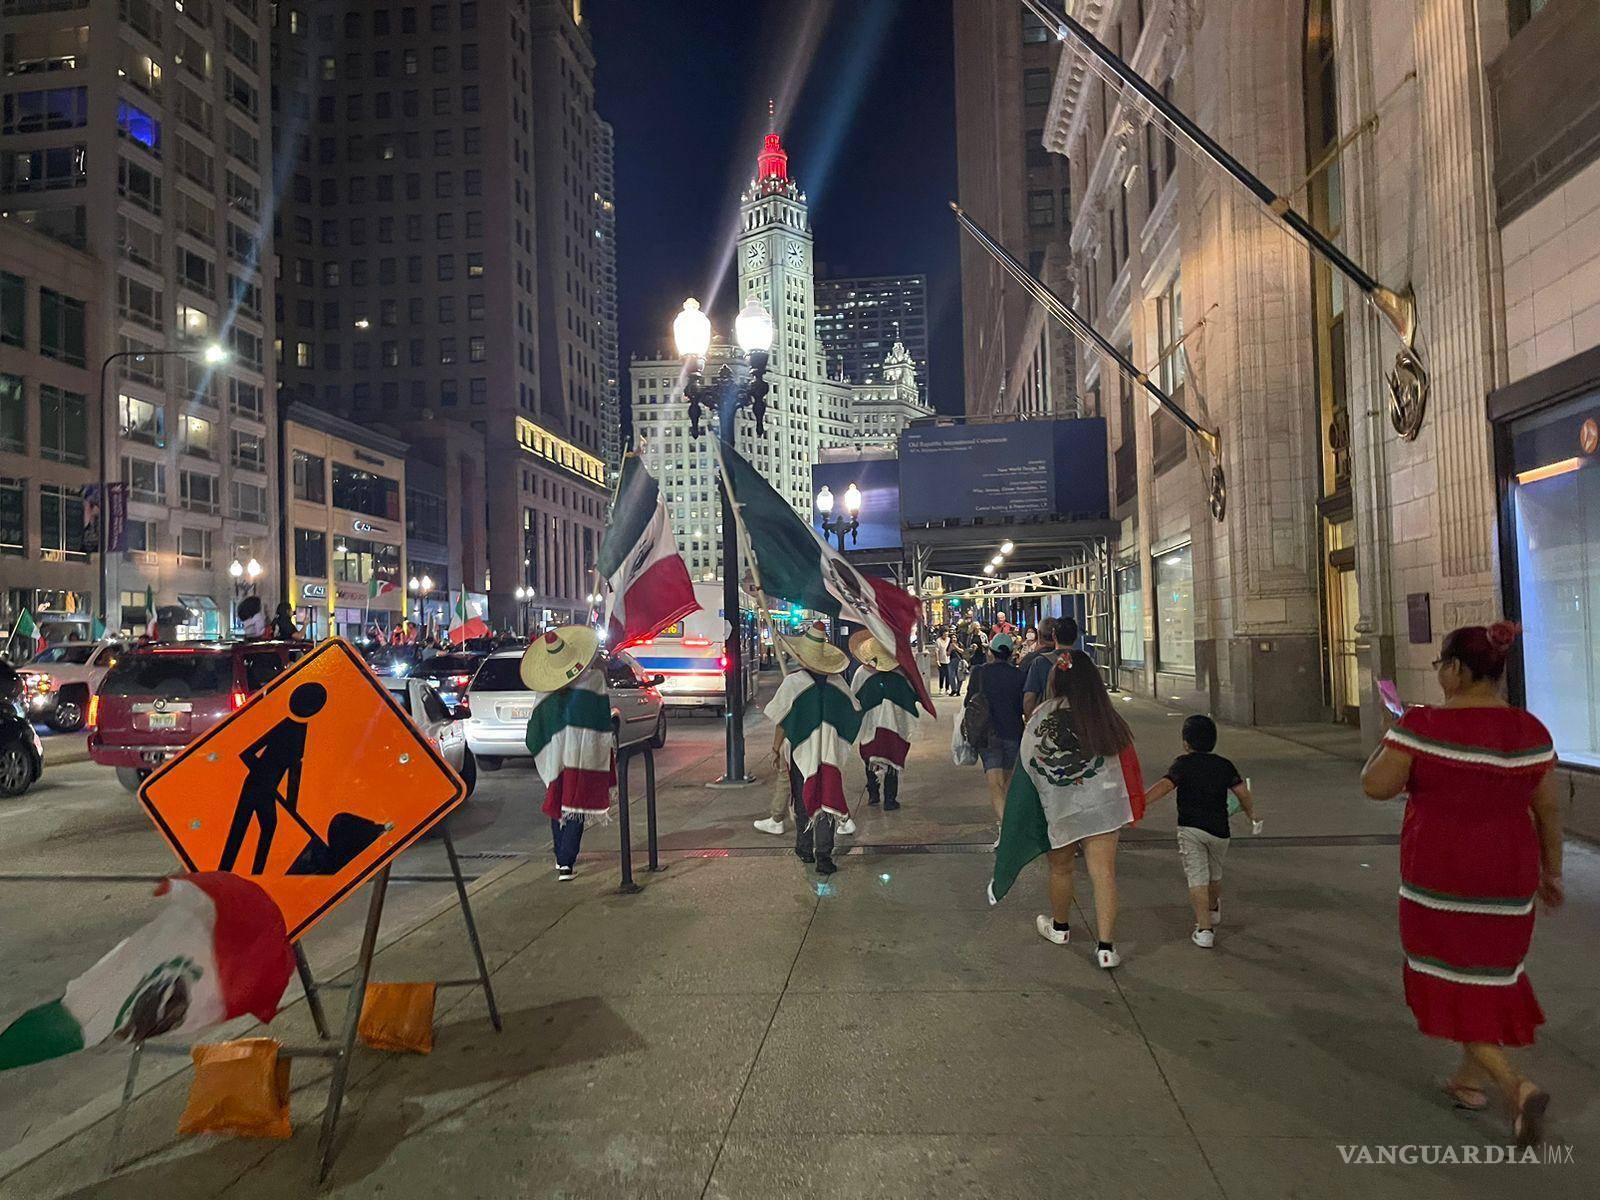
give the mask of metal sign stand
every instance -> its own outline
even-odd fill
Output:
[[[619,895],[632,895],[644,890],[633,879],[629,798],[629,777],[632,759],[641,755],[644,759],[647,812],[648,871],[655,873],[665,870],[659,862],[657,830],[656,787],[653,749],[647,745],[643,749],[631,748],[619,752],[617,781],[619,820],[619,832],[622,880],[617,890]]]
[[[280,1047],[280,1056],[330,1058],[333,1064],[319,1143],[319,1181],[325,1180],[333,1159],[334,1137],[347,1086],[391,870],[386,866],[375,876],[360,948],[352,979],[347,983],[317,983],[299,943],[294,946],[296,965],[316,1031],[323,1044]],[[436,987],[482,987],[492,1026],[498,1033],[503,1027],[459,861],[449,829],[445,826],[442,838],[477,971],[476,976],[437,982]],[[120,1104],[115,1115],[106,1167],[107,1175],[117,1171],[120,1142],[144,1052],[189,1056],[192,1046],[146,1041],[134,1044]],[[343,1026],[338,1041],[330,1043],[321,990],[349,990]],[[651,803],[653,829],[653,785]]]

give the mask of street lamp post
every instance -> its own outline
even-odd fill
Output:
[[[408,588],[413,598],[417,626],[421,630],[423,623],[423,606],[425,598],[433,590],[434,582],[429,576],[424,575],[420,577],[412,576],[408,582]]]
[[[830,488],[825,485],[818,492],[815,501],[817,510],[824,516],[820,526],[826,535],[836,537],[841,554],[845,552],[845,535],[849,535],[852,544],[856,543],[859,524],[858,516],[862,503],[862,497],[857,485],[853,482],[846,488],[843,498],[843,510],[837,518],[828,519],[835,506],[835,498]]]
[[[127,350],[113,352],[103,359],[99,373],[99,401],[97,409],[98,484],[99,512],[97,523],[99,593],[96,611],[103,628],[106,624],[108,611],[108,534],[109,530],[107,484],[107,373],[112,363],[120,359],[143,360],[168,357],[199,358],[209,366],[218,366],[228,361],[231,353],[219,343],[211,343],[201,347],[169,348],[137,351]]]
[[[518,586],[513,593],[518,605],[520,630],[521,634],[525,639],[528,635],[529,625],[529,608],[536,594],[532,587],[524,586]]]
[[[774,332],[771,318],[758,299],[752,297],[735,319],[735,339],[747,357],[748,373],[736,373],[725,363],[710,384],[705,381],[701,372],[711,344],[711,324],[695,299],[687,299],[673,326],[674,338],[686,372],[684,396],[688,404],[691,438],[701,437],[702,408],[714,407],[717,415],[717,436],[724,449],[733,450],[735,443],[736,415],[743,408],[751,409],[757,437],[764,436],[769,385],[764,381]],[[729,785],[753,782],[745,769],[743,724],[745,705],[737,536],[732,505],[725,482],[721,490],[723,609],[730,628],[724,673],[725,691],[725,774],[719,782]]]

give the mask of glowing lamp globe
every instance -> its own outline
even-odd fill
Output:
[[[774,336],[774,329],[771,317],[757,298],[753,295],[735,319],[735,336],[739,347],[748,353],[769,352]]]
[[[703,313],[697,300],[689,298],[685,302],[682,310],[674,320],[673,331],[676,347],[681,358],[702,358],[707,354],[711,340],[711,325],[708,317]]]
[[[844,500],[845,510],[852,515],[859,513],[862,505],[862,495],[857,485],[852,482],[845,491]]]

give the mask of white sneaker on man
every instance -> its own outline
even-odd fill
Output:
[[[754,828],[764,833],[780,836],[786,832],[784,822],[770,818],[764,818],[753,822]]]
[[[1067,945],[1070,940],[1070,930],[1057,930],[1051,916],[1047,914],[1041,914],[1036,917],[1036,930],[1042,937],[1056,945]]]
[[[1109,970],[1118,967],[1122,961],[1119,953],[1113,948],[1098,948],[1097,953],[1097,963],[1100,968]]]
[[[1191,935],[1191,940],[1197,946],[1203,948],[1213,948],[1215,943],[1215,936],[1213,930],[1195,928]]]
[[[847,816],[837,824],[836,831],[837,835],[850,835],[856,833],[856,825],[852,818]]]

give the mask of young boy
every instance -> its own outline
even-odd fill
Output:
[[[1146,791],[1147,805],[1177,791],[1178,824],[1177,839],[1195,919],[1191,940],[1202,949],[1214,947],[1215,929],[1220,922],[1220,887],[1223,861],[1230,842],[1228,796],[1231,791],[1252,823],[1252,833],[1259,834],[1263,825],[1256,819],[1250,790],[1231,761],[1214,753],[1218,735],[1215,723],[1205,715],[1193,715],[1185,720],[1181,730],[1185,751],[1171,765],[1163,778]]]

